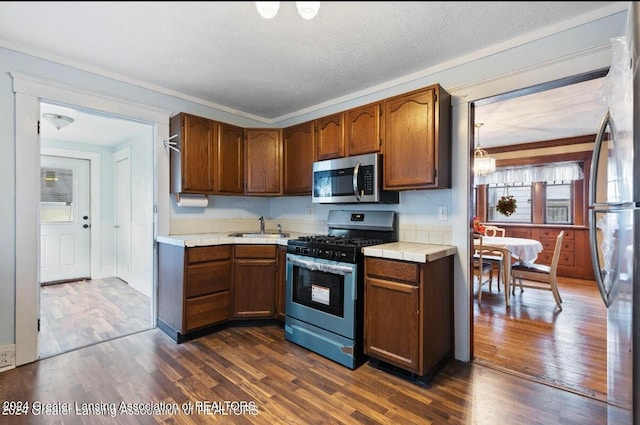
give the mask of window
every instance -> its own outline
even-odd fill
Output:
[[[540,222],[547,224],[573,224],[573,194],[571,182],[537,182],[518,186],[490,185],[487,189],[487,222],[535,223],[533,210],[538,209],[543,213]],[[496,211],[496,205],[501,196],[512,195],[516,200],[516,210],[511,216],[506,216]]]
[[[532,223],[532,212],[531,208],[532,200],[532,187],[530,183],[525,185],[512,187],[503,186],[492,186],[488,188],[488,221],[511,222],[517,222]],[[503,215],[496,210],[496,204],[501,197],[507,194],[513,196],[516,201],[516,210],[512,215],[508,216]]]
[[[545,192],[545,208],[544,213],[545,223],[550,224],[572,224],[572,219],[573,215],[572,211],[573,199],[572,195],[571,184],[567,183],[560,184],[548,183],[544,184]]]
[[[69,169],[47,168],[41,168],[41,191],[40,214],[42,223],[65,223],[73,222],[73,170]]]
[[[586,204],[588,197],[588,181],[591,168],[591,150],[533,156],[521,154],[517,145],[511,149],[503,150],[511,156],[498,160],[496,172],[488,175],[474,178],[475,189],[473,203],[474,212],[482,221],[518,225],[522,224],[541,225],[566,225],[585,226],[588,221],[588,211]],[[500,197],[508,193],[516,198],[516,212],[508,217],[497,212],[495,207]],[[580,144],[593,143],[594,136],[587,136],[576,138],[576,142]],[[540,142],[547,149],[555,148],[559,143],[553,140],[552,143]]]

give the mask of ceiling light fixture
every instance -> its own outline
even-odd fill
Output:
[[[313,19],[317,14],[320,7],[320,2],[296,2],[296,7],[301,17],[308,20]],[[266,19],[271,19],[277,15],[280,6],[280,2],[255,2],[256,8],[259,14]]]
[[[313,19],[317,14],[319,10],[320,6],[320,2],[296,2],[297,9],[300,16],[307,20]]]
[[[43,118],[53,125],[59,130],[65,127],[74,122],[74,119],[70,117],[62,115],[50,113],[43,114]]]
[[[490,157],[489,156],[486,150],[482,149],[480,146],[480,128],[484,123],[478,123],[474,126],[478,129],[477,143],[474,152],[474,158],[473,167],[475,176],[485,176],[492,173],[496,171],[495,159]]]
[[[256,8],[258,12],[263,18],[268,19],[275,17],[278,11],[280,6],[280,2],[274,1],[270,1],[268,2],[255,2]]]

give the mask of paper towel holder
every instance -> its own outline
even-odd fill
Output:
[[[178,206],[183,207],[199,207],[206,208],[208,205],[208,194],[181,194],[187,196],[183,196],[182,197],[180,193],[176,193],[176,202]]]

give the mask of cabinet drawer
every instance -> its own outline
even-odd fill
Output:
[[[566,266],[573,266],[575,262],[575,257],[573,253],[565,253],[561,252],[560,255],[558,264]],[[545,250],[539,254],[538,258],[535,263],[537,263],[550,265],[552,261],[553,257],[553,251],[547,251]]]
[[[187,249],[187,263],[190,264],[202,262],[219,260],[231,258],[231,245],[225,245],[223,246],[213,246],[193,247]]]
[[[571,239],[567,240],[563,238],[561,252],[575,252],[575,241]],[[556,239],[541,239],[540,243],[541,242],[544,250],[549,250],[553,252],[554,248],[555,250]]]
[[[187,267],[186,288],[186,298],[223,291],[230,289],[231,269],[231,260],[195,264]]]
[[[185,332],[229,320],[230,310],[230,295],[229,291],[218,293],[190,299],[186,301],[185,322]]]
[[[563,240],[573,240],[574,238],[574,234],[575,234],[573,230],[561,229],[546,229],[542,228],[544,229],[540,229],[540,239],[544,238],[553,239],[555,240],[559,233],[564,230],[564,233]]]
[[[235,258],[255,258],[274,259],[276,258],[277,246],[275,245],[235,245]]]
[[[419,282],[419,265],[416,263],[381,259],[377,258],[367,258],[366,260],[365,271],[367,276],[374,276],[407,282],[418,284]]]

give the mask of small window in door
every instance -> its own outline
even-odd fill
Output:
[[[73,169],[67,169],[42,167],[41,170],[41,192],[40,213],[41,223],[64,223],[73,222]]]

